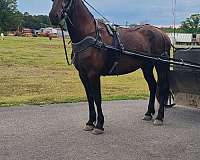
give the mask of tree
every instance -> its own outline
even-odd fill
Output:
[[[39,29],[43,27],[47,27],[52,25],[51,24],[48,16],[44,15],[40,15],[36,16],[36,15],[33,16],[26,12],[23,14],[17,10],[17,0],[0,0],[0,32],[13,31],[17,30],[19,26],[20,27],[35,29]]]
[[[17,9],[17,0],[0,0],[0,32],[4,32],[12,30],[16,30],[21,21],[22,17],[22,15]]]
[[[184,31],[188,33],[192,33],[195,34],[200,33],[200,14],[194,14],[192,15],[184,21],[182,23],[181,27]]]
[[[27,12],[26,11],[23,15],[22,26],[22,27],[34,29],[39,29],[45,27],[51,26],[50,21],[48,16],[44,15],[36,15],[38,16],[34,15],[34,16],[31,15]]]

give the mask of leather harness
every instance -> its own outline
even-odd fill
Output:
[[[106,27],[108,33],[112,38],[112,44],[111,46],[120,50],[122,52],[111,53],[113,54],[107,54],[107,60],[103,69],[100,74],[103,75],[112,75],[113,73],[117,73],[118,66],[121,55],[123,53],[124,49],[123,43],[121,42],[119,32],[116,30],[118,29],[113,27],[113,26],[104,23],[104,24]],[[96,37],[95,38],[91,36],[86,36],[84,39],[77,43],[72,43],[72,49],[73,55],[72,62],[74,65],[77,54],[80,54],[89,48],[92,47],[102,50],[107,53],[107,52],[111,52],[113,51],[109,51],[105,46],[104,42],[103,42],[101,37],[100,30],[98,23],[98,22],[95,18],[94,22],[95,26]]]

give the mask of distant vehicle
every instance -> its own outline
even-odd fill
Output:
[[[47,27],[49,28],[42,28],[39,30],[35,31],[35,34],[40,37],[48,37],[57,38],[58,37],[57,30],[51,27]]]

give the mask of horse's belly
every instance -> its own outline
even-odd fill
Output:
[[[108,74],[109,75],[121,75],[130,73],[135,71],[142,67],[143,62],[127,56],[122,56],[124,57],[121,57],[118,65],[114,68],[112,73]]]

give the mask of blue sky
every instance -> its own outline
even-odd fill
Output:
[[[170,25],[173,23],[172,8],[172,0],[86,0],[90,3],[104,15],[112,22],[121,24],[125,24],[127,20],[130,23],[139,23],[143,22],[158,25]],[[52,4],[51,0],[18,0],[18,7],[20,11],[24,12],[26,11],[32,14],[44,14],[48,15],[50,9]],[[176,13],[177,20],[177,24],[178,24],[187,17],[188,17],[193,13],[200,13],[200,0],[177,0]]]

